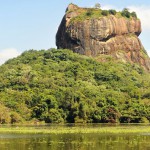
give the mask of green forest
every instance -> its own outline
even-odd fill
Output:
[[[16,58],[8,60],[7,62],[0,67],[0,123],[2,124],[32,122],[37,121],[47,123],[109,123],[107,122],[116,123],[148,123],[150,120],[150,74],[137,65],[133,64],[114,61],[110,58],[105,62],[99,62],[92,58],[74,53],[70,50],[62,49],[59,50],[53,49],[41,50],[40,51],[32,50],[26,51]]]

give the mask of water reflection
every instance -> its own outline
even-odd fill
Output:
[[[80,134],[82,133],[74,134],[57,134],[59,135],[53,134],[6,134],[2,133],[4,134],[0,134],[0,150],[149,150],[150,148],[150,134],[97,134],[99,133],[91,134]]]

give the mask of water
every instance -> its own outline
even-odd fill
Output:
[[[53,134],[20,134],[4,133],[0,133],[0,150],[150,150],[150,133],[130,134],[102,134],[98,133],[92,134],[94,133],[83,134],[79,133],[71,134],[57,134],[59,135]],[[41,128],[43,127],[38,127]]]

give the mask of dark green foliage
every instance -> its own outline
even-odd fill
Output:
[[[131,15],[132,17],[137,18],[137,16],[136,12],[132,12]]]
[[[117,10],[111,9],[109,10],[109,14],[116,15],[117,12],[115,11]]]
[[[87,16],[91,16],[93,14],[93,10],[92,9],[88,9],[86,13]]]
[[[130,18],[131,14],[128,9],[129,8],[124,8],[121,13],[121,15],[125,17]]]
[[[108,10],[102,10],[101,14],[104,16],[108,16],[109,12]]]
[[[150,75],[141,68],[136,65],[126,64],[120,62],[118,63],[110,59],[106,62],[98,62],[88,57],[76,54],[69,50],[59,50],[51,49],[46,51],[44,50],[38,51],[32,50],[24,52],[22,55],[14,59],[8,61],[0,67],[0,123],[16,123],[24,121],[36,120],[43,121],[47,123],[74,122],[78,122],[82,123],[87,122],[104,123],[111,122],[146,122],[150,120]]]
[[[44,116],[44,119],[46,123],[57,123],[64,122],[63,118],[62,117],[60,112],[58,111],[60,110],[54,109],[50,109],[48,113]]]

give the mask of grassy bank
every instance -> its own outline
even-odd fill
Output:
[[[38,133],[47,134],[69,134],[88,133],[99,133],[119,134],[136,133],[150,133],[150,126],[146,125],[148,126],[127,126],[109,127],[38,127],[40,126],[32,127],[0,127],[0,133],[18,133],[27,134],[29,133],[34,134],[40,134]]]

